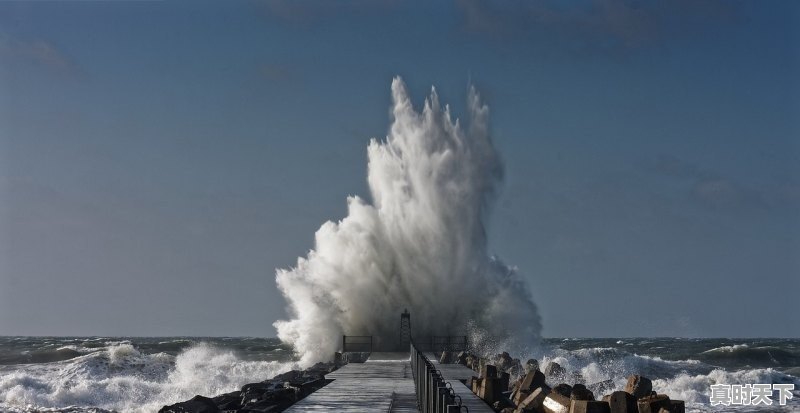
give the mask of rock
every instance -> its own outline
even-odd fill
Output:
[[[188,401],[177,403],[169,406],[165,406],[160,409],[158,413],[217,413],[221,411],[219,409],[212,399],[199,395],[197,395]]]
[[[587,401],[591,401],[595,400],[594,395],[590,390],[583,386],[577,387],[581,385],[576,384],[573,389],[570,395],[570,399],[572,400]]]
[[[240,408],[241,395],[241,391],[233,391],[235,392],[226,393],[212,398],[212,400],[215,404],[220,410],[236,410]]]
[[[584,400],[571,400],[571,403],[569,413],[610,413],[610,409],[608,403],[602,401]]]
[[[472,381],[471,388],[473,392],[477,395],[479,394],[483,379],[478,377],[473,376]]]
[[[525,364],[524,366],[524,370],[526,374],[531,371],[540,369],[539,368],[539,364],[537,360],[535,359],[528,359]]]
[[[519,375],[521,370],[521,365],[518,359],[512,359],[507,351],[497,355],[496,355],[493,360],[495,366],[497,367],[498,371],[503,371],[517,375]]]
[[[637,413],[638,411],[637,399],[631,394],[624,391],[617,391],[608,396],[608,402],[610,407],[611,413]]]
[[[608,392],[613,391],[615,387],[614,381],[610,379],[607,380],[587,385],[587,388],[596,394],[604,394]]]
[[[439,360],[440,365],[441,364],[450,364],[451,362],[452,354],[448,351],[443,351]]]
[[[543,373],[537,370],[533,370],[528,372],[520,384],[519,390],[530,392],[536,388],[540,387],[545,384],[545,377]]]
[[[569,385],[565,383],[561,383],[559,384],[553,388],[553,392],[560,394],[567,398],[569,398],[572,392],[572,386]]]
[[[544,371],[545,376],[553,382],[563,381],[566,377],[566,370],[557,363],[555,362],[550,362],[546,367]]]
[[[637,401],[638,409],[638,413],[658,413],[662,409],[670,410],[671,404],[669,397],[665,395],[656,395],[654,396],[649,396],[642,398]]]
[[[542,411],[546,413],[568,413],[571,405],[571,401],[569,398],[562,395],[554,391],[546,396],[542,403]]]
[[[585,380],[582,374],[578,371],[573,371],[571,374],[573,384],[574,383],[576,383],[585,384]]]
[[[496,400],[496,396],[499,392],[499,379],[494,377],[481,377],[480,383],[479,390],[477,394],[479,398],[483,399],[487,404],[492,405]]]
[[[518,411],[527,413],[530,412],[538,412],[543,409],[542,405],[545,399],[550,392],[550,390],[544,387],[540,387],[535,389],[525,398],[518,404]]]
[[[465,365],[463,366],[468,366],[467,362],[470,355],[467,352],[463,351],[457,355],[455,362],[458,364]]]
[[[500,382],[499,380],[499,386],[500,392],[505,392],[509,390],[509,387],[510,377],[509,373],[503,372],[499,375]]]
[[[652,388],[652,384],[651,380],[643,376],[637,375],[632,375],[628,377],[627,383],[624,390],[638,399],[652,395],[651,394]]]
[[[480,377],[482,378],[493,377],[497,377],[497,368],[493,365],[489,364],[485,364],[482,368],[480,373]]]
[[[669,412],[672,413],[685,413],[686,411],[685,406],[685,402],[682,400],[670,400],[670,407]]]

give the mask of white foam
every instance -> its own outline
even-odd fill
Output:
[[[315,233],[315,248],[292,269],[277,271],[276,282],[289,304],[290,320],[275,322],[280,339],[292,345],[301,356],[304,366],[332,358],[340,343],[342,335],[371,335],[394,341],[400,312],[406,307],[412,313],[412,333],[419,337],[466,333],[468,323],[492,336],[527,344],[538,341],[540,329],[539,315],[526,285],[513,268],[488,255],[484,219],[502,176],[502,166],[489,137],[488,110],[471,88],[468,101],[469,125],[464,125],[451,118],[449,107],[440,105],[435,89],[420,112],[414,109],[403,82],[398,77],[392,82],[393,122],[385,140],[372,139],[368,147],[368,181],[372,202],[356,197],[348,197],[348,215],[338,223],[327,222]]]
[[[0,376],[0,410],[16,412],[50,409],[85,408],[98,408],[123,412],[156,412],[161,406],[189,399],[197,394],[212,396],[236,390],[246,383],[264,380],[296,367],[293,363],[269,361],[243,361],[230,351],[224,351],[202,343],[189,348],[175,357],[162,353],[148,355],[141,353],[128,343],[120,343],[109,346],[105,349],[62,362],[42,364],[21,365],[11,369],[4,369]]]

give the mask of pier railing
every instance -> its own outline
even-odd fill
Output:
[[[343,352],[373,352],[373,336],[353,336],[343,335],[342,344]]]
[[[456,394],[450,382],[446,382],[443,378],[440,371],[436,369],[434,364],[419,350],[412,337],[410,348],[412,373],[415,383],[418,406],[421,413],[440,413],[469,412],[468,406],[462,406],[462,401],[460,396]]]

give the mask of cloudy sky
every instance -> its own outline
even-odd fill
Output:
[[[491,106],[493,135],[506,167],[506,181],[490,222],[490,252],[517,266],[529,281],[543,317],[544,336],[800,336],[796,321],[800,266],[800,2],[627,1],[601,0],[564,4],[554,1],[456,2],[288,1],[258,2],[0,2],[0,335],[275,335],[271,321],[285,317],[285,304],[274,284],[274,268],[291,266],[312,247],[314,231],[325,221],[343,218],[348,194],[366,196],[366,144],[370,138],[386,136],[391,77],[401,75],[420,104],[433,84],[458,115],[463,112],[467,84],[474,83]]]

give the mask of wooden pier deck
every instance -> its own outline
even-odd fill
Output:
[[[418,413],[415,390],[408,353],[373,353],[366,363],[350,363],[337,370],[326,375],[326,379],[333,379],[334,381],[290,407],[286,412],[290,413],[313,412],[379,412]],[[451,384],[471,413],[494,412],[487,405],[458,380],[464,380],[475,373],[463,366],[449,365],[440,365],[442,374]]]

